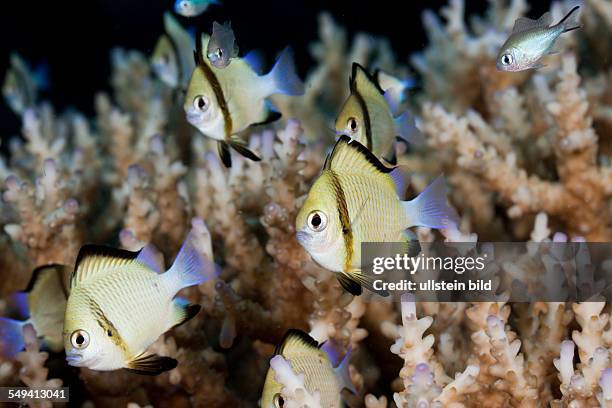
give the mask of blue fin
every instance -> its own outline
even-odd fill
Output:
[[[259,75],[263,74],[264,64],[264,57],[262,53],[258,50],[252,50],[245,55],[242,59],[250,66],[253,71]]]
[[[152,244],[148,244],[139,251],[136,261],[140,262],[146,266],[150,269],[158,273],[162,273],[164,270],[164,265],[161,261],[160,254],[156,248]]]
[[[403,201],[402,204],[411,224],[405,227],[416,226],[422,226],[432,228],[446,228],[453,222],[458,224],[458,217],[453,208],[448,205],[447,200],[447,186],[443,176],[438,176],[424,191],[411,201]]]
[[[302,95],[304,92],[304,86],[301,80],[297,75],[293,59],[293,54],[290,48],[286,47],[282,52],[271,71],[267,76],[273,81],[274,87],[274,92],[289,95]]]
[[[400,138],[414,145],[421,145],[425,144],[425,140],[423,135],[420,130],[416,127],[415,120],[414,116],[408,111],[406,111],[395,119],[396,128],[399,134]]]
[[[328,357],[333,367],[337,367],[341,362],[340,354],[338,348],[337,344],[332,340],[328,340],[321,345],[320,348]]]
[[[14,358],[18,353],[24,349],[25,345],[22,331],[23,327],[26,323],[26,321],[19,321],[4,317],[0,317],[0,354],[10,359]]]
[[[350,346],[341,363],[335,368],[335,372],[338,379],[342,388],[346,388],[352,392],[353,394],[357,394],[357,391],[354,386],[351,380],[349,370],[350,357],[351,355],[352,349]]]
[[[396,188],[396,192],[401,200],[405,195],[407,186],[407,176],[406,171],[400,166],[396,166],[389,174],[392,178],[393,181]]]
[[[28,301],[28,292],[16,292],[11,295],[11,300],[14,306],[19,314],[19,316],[25,319],[29,318],[30,316]]]
[[[220,271],[218,266],[213,262],[206,259],[200,251],[194,246],[193,237],[190,233],[185,241],[171,267],[167,272],[172,279],[175,280],[179,288],[183,288],[199,284],[209,280],[219,275]]]

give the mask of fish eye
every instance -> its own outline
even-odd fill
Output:
[[[310,229],[316,232],[322,231],[326,228],[327,224],[327,218],[325,214],[319,211],[314,211],[309,214],[307,222]]]
[[[90,340],[89,335],[86,331],[82,330],[76,330],[71,334],[71,338],[70,338],[72,346],[78,349],[82,349],[86,348],[89,344]]]
[[[503,54],[501,58],[501,61],[503,65],[508,65],[512,64],[513,58],[511,54],[507,53],[505,54]]]
[[[275,394],[273,399],[274,405],[276,408],[280,408],[285,406],[284,405],[285,402],[283,398],[280,393],[276,393],[278,394]]]
[[[205,112],[208,108],[209,104],[207,98],[202,95],[199,95],[194,98],[193,105],[195,109],[201,112]]]
[[[189,5],[188,1],[183,1],[180,3],[182,8],[186,9],[190,6]]]
[[[357,132],[358,128],[358,123],[356,118],[352,117],[350,117],[347,122],[347,125],[350,131],[353,133]]]

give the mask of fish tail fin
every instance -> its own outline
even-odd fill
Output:
[[[425,141],[424,137],[421,131],[417,128],[415,118],[409,111],[405,111],[405,112],[395,119],[396,127],[399,134],[400,138],[411,144],[416,145],[424,145]]]
[[[458,217],[455,211],[447,202],[447,185],[444,177],[440,176],[429,185],[422,193],[412,200],[408,201],[403,201],[402,204],[410,222],[411,226],[422,226],[432,228],[447,228],[453,223],[457,223]]]
[[[267,76],[271,80],[273,87],[273,92],[289,95],[302,95],[304,92],[304,86],[301,80],[297,75],[293,59],[293,53],[289,47],[286,47],[281,53],[273,68]]]
[[[22,331],[23,327],[29,321],[20,321],[4,317],[0,317],[0,354],[10,359],[14,358],[19,352],[25,348],[25,345]]]
[[[570,10],[560,21],[561,22],[557,23],[563,27],[563,32],[568,32],[580,28],[581,26],[577,20],[577,15],[575,12],[580,8],[579,4]]]
[[[220,271],[218,266],[213,262],[206,259],[201,251],[196,248],[194,236],[190,233],[181,248],[174,262],[166,274],[179,289],[200,284],[218,276]]]
[[[348,350],[340,364],[335,368],[335,372],[338,379],[342,388],[346,388],[354,394],[357,394],[357,391],[351,380],[349,368],[350,363],[350,359],[352,351],[352,346],[349,346]]]
[[[201,310],[201,306],[196,304],[192,304],[184,298],[177,297],[173,300],[172,305],[173,309],[168,323],[168,329],[178,326],[188,321],[196,315]]]

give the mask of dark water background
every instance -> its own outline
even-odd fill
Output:
[[[42,99],[50,100],[59,112],[71,106],[89,115],[93,112],[93,96],[97,90],[107,90],[110,73],[109,50],[115,46],[140,50],[149,55],[163,29],[162,16],[164,11],[172,9],[173,0],[58,0],[34,1],[10,0],[2,3],[0,15],[0,81],[4,80],[10,52],[16,50],[33,66],[45,61],[49,66],[51,87],[41,94]],[[223,6],[212,6],[202,15],[195,18],[178,18],[183,25],[191,25],[210,32],[212,21],[231,20],[242,54],[252,49],[262,49],[270,61],[274,54],[287,45],[293,46],[298,69],[303,78],[313,64],[307,45],[317,39],[317,16],[321,10],[330,11],[337,22],[348,29],[349,37],[360,31],[388,37],[398,57],[406,60],[410,54],[425,48],[426,38],[421,21],[421,12],[427,8],[437,10],[447,4],[447,0],[414,1],[410,0],[395,1],[383,0],[363,2],[354,1],[288,0],[223,0]],[[4,140],[20,132],[20,121],[1,99],[0,104],[0,138]],[[481,13],[486,9],[488,2],[483,0],[466,0],[466,14]],[[538,1],[531,5],[530,16],[537,17],[548,9],[549,1]]]

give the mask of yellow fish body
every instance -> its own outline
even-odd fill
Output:
[[[69,279],[73,268],[62,265],[53,264],[39,267],[34,270],[29,284],[25,291],[16,293],[13,297],[23,316],[29,316],[26,320],[22,321],[6,318],[0,318],[0,354],[11,357],[25,348],[22,332],[23,328],[26,324],[32,324],[39,338],[43,340],[43,346],[54,352],[60,352],[63,348],[62,329],[69,287]]]
[[[342,407],[341,398],[341,392],[343,388],[347,388],[354,392],[353,386],[348,375],[348,364],[350,357],[350,353],[347,354],[337,368],[333,367],[332,360],[337,359],[332,349],[324,345],[320,348],[318,343],[307,334],[299,330],[291,329],[285,334],[284,338],[275,351],[275,355],[279,355],[289,362],[292,370],[296,375],[304,374],[304,385],[307,391],[312,394],[319,391],[321,407],[326,408],[338,408]],[[284,404],[284,398],[282,392],[283,385],[274,378],[278,375],[271,362],[271,367],[268,369],[260,402],[260,408],[281,408]]]
[[[237,135],[249,127],[270,122],[280,118],[280,114],[270,110],[266,98],[274,94],[299,95],[303,93],[303,85],[295,73],[291,53],[285,49],[270,72],[260,77],[245,58],[233,58],[232,63],[222,68],[215,67],[203,53],[207,49],[210,38],[206,33],[197,37],[195,57],[197,65],[192,74],[184,104],[187,121],[205,135],[218,141],[219,153],[226,167],[231,167],[230,147],[252,160],[256,161],[260,160]]]
[[[413,226],[424,226],[432,228],[445,228],[457,218],[454,210],[447,205],[445,181],[440,176],[418,196],[410,201],[401,201],[400,196],[404,191],[402,170],[385,167],[363,144],[342,135],[327,159],[321,174],[312,187],[296,219],[296,238],[320,266],[337,273],[338,280],[346,290],[355,295],[361,294],[361,285],[374,291],[369,280],[361,274],[361,242],[407,242],[405,230]]]
[[[336,120],[335,129],[337,134],[346,135],[364,145],[379,158],[383,157],[390,161],[394,161],[394,143],[397,136],[409,142],[419,143],[413,118],[406,112],[395,119],[389,104],[385,98],[385,93],[376,80],[358,63],[353,63],[350,81],[350,94],[343,106]]]
[[[162,81],[172,88],[181,88],[186,89],[194,64],[192,54],[195,43],[192,37],[168,11],[164,15],[164,23],[165,33],[159,39],[154,49],[151,59],[151,66],[153,70]]]
[[[190,305],[186,301],[175,296],[180,289],[201,283],[213,277],[216,271],[214,265],[204,259],[188,237],[171,268],[162,274],[162,267],[156,263],[154,253],[149,246],[138,252],[133,252],[93,245],[87,245],[81,248],[71,280],[71,290],[66,309],[63,334],[67,361],[70,365],[105,371],[123,368],[139,373],[153,375],[174,368],[177,363],[174,359],[147,353],[146,349],[163,333],[195,316],[200,309],[200,305]]]

